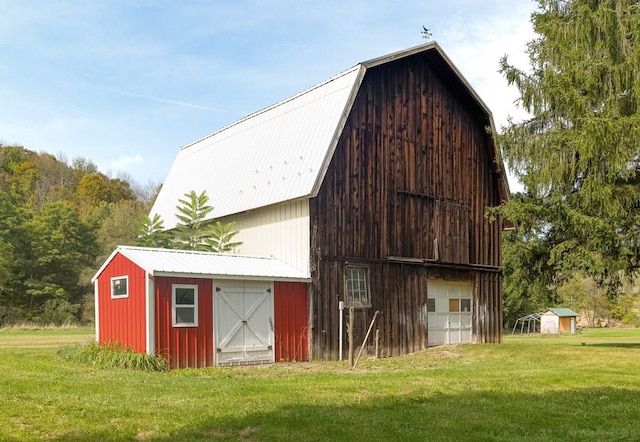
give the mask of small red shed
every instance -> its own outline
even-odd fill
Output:
[[[140,247],[119,246],[105,262],[92,279],[95,293],[96,338],[99,344],[117,342],[136,351],[162,355],[167,358],[170,368],[266,363],[277,361],[309,360],[307,284],[310,280],[304,273],[273,257],[262,257]]]

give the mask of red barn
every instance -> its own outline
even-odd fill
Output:
[[[273,257],[258,257],[188,251],[119,246],[93,277],[96,315],[96,341],[101,344],[117,342],[136,351],[162,355],[168,359],[171,368],[196,367],[221,365],[266,363],[284,360],[308,360],[308,322],[307,283],[311,280],[291,266]]]

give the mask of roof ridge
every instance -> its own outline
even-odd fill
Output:
[[[266,112],[281,106],[311,92],[343,77],[360,68],[364,63],[359,63],[335,75],[298,93],[283,99],[249,114],[211,133],[200,138],[181,147],[179,150],[184,150],[198,143],[214,136]]]
[[[116,250],[127,250],[162,253],[186,254],[199,255],[232,257],[256,259],[278,260],[278,258],[274,256],[254,255],[238,254],[234,253],[214,252],[203,251],[184,249],[174,249],[154,247],[133,246],[125,245],[119,245]]]

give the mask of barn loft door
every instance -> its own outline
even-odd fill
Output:
[[[472,339],[471,327],[472,321],[472,297],[473,285],[469,283],[464,283],[437,281],[428,281],[427,304],[428,326],[428,345],[431,346],[448,344],[471,343]]]
[[[269,283],[261,283],[229,281],[216,286],[214,309],[214,323],[217,364],[244,364],[273,362],[273,289]]]

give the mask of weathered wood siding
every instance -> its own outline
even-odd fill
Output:
[[[403,354],[427,347],[424,315],[428,278],[475,282],[473,335],[475,342],[500,342],[502,337],[501,316],[501,228],[498,222],[491,223],[484,217],[485,207],[499,204],[498,182],[490,137],[487,133],[488,118],[460,87],[453,75],[422,53],[369,69],[366,74],[317,197],[311,200],[312,310],[312,357],[336,359],[338,354],[338,302],[345,297],[344,274],[347,263],[368,265],[371,291],[371,307],[356,310],[355,340],[360,344],[376,309],[382,313],[374,329],[380,329],[381,356]]]

